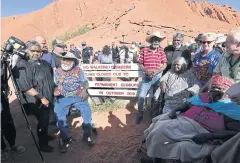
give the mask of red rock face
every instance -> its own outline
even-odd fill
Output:
[[[191,39],[201,32],[219,32],[226,33],[229,29],[240,25],[239,13],[232,8],[227,6],[214,5],[209,3],[203,2],[196,3],[183,0],[112,0],[96,0],[92,1],[82,0],[62,0],[60,1],[56,1],[42,9],[29,14],[16,16],[12,17],[2,18],[2,33],[1,40],[4,41],[10,36],[15,36],[26,41],[33,38],[36,35],[43,35],[50,41],[56,37],[65,33],[73,31],[87,24],[92,30],[83,35],[75,37],[67,41],[67,43],[74,43],[80,45],[82,41],[85,41],[96,48],[100,48],[106,44],[110,44],[114,41],[118,44],[121,42],[131,43],[133,41],[137,41],[146,44],[145,39],[146,35],[157,30],[161,31],[167,38],[162,42],[162,46],[166,45],[167,41],[171,41],[173,33],[180,31],[186,35],[185,41]]]
[[[230,24],[234,24],[237,26],[239,26],[240,24],[240,15],[236,10],[229,6],[223,5],[224,6],[219,5],[215,5],[205,2],[187,2],[189,6],[192,10],[194,12],[198,14],[199,15],[208,17],[219,20],[223,22],[229,23]]]

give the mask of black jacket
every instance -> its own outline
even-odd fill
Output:
[[[52,62],[51,67],[54,68],[59,68],[61,66],[61,62],[59,57],[58,56],[58,55],[53,52],[52,53]]]
[[[178,49],[176,49],[171,45],[169,46],[167,46],[164,50],[165,53],[167,58],[167,67],[164,72],[167,72],[170,68],[171,70],[171,65],[174,60],[179,57],[183,55],[181,54],[186,50],[188,49],[187,46],[182,46]]]
[[[41,59],[38,63],[34,62],[31,62],[31,63],[23,59],[20,59],[17,64],[13,69],[13,76],[15,80],[19,90],[22,92],[21,102],[24,104],[28,104],[33,103],[34,105],[37,101],[34,97],[24,93],[32,88],[36,89],[39,93],[41,95],[48,99],[48,100],[51,104],[53,102],[53,98],[54,86],[55,86],[53,78],[53,74],[52,70],[50,66],[46,61],[42,60]]]
[[[89,47],[87,47],[83,49],[82,52],[82,59],[84,64],[90,64],[90,56],[93,56],[93,50]]]

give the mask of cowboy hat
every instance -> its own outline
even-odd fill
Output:
[[[216,41],[216,34],[215,33],[207,32],[209,33],[204,33],[202,38],[201,41]]]
[[[52,47],[56,46],[60,47],[64,47],[63,48],[67,46],[62,40],[58,40],[56,39],[52,41]]]
[[[75,61],[76,65],[78,65],[79,61],[75,56],[73,53],[69,52],[65,55],[59,55],[57,56],[61,59],[71,59]]]
[[[161,35],[160,31],[157,31],[155,32],[150,35],[146,37],[146,41],[149,43],[151,43],[151,39],[154,37],[156,37],[160,38],[160,41],[164,40],[166,37],[162,35]]]

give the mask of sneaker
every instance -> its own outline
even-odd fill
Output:
[[[23,146],[17,145],[15,145],[11,147],[11,151],[18,153],[16,154],[21,154],[25,152],[25,148]]]
[[[50,153],[54,152],[54,147],[53,147],[49,145],[42,147],[40,147],[41,152],[42,151],[43,152]]]
[[[93,146],[95,143],[95,142],[91,136],[87,137],[83,137],[83,141],[87,142],[89,146]]]
[[[1,161],[6,161],[8,158],[8,151],[6,150],[1,150]]]
[[[64,140],[62,146],[61,144],[60,151],[61,153],[65,153],[68,152],[69,149],[72,143],[72,139],[70,138],[71,139]]]

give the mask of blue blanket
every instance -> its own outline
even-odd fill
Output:
[[[202,101],[199,95],[196,95],[191,98],[187,100],[187,101],[193,105],[201,106],[210,108],[212,109],[216,112],[221,113],[235,120],[240,120],[240,105],[238,105],[230,100],[231,99],[224,99],[217,101],[219,102],[213,103],[206,103],[202,102]]]

